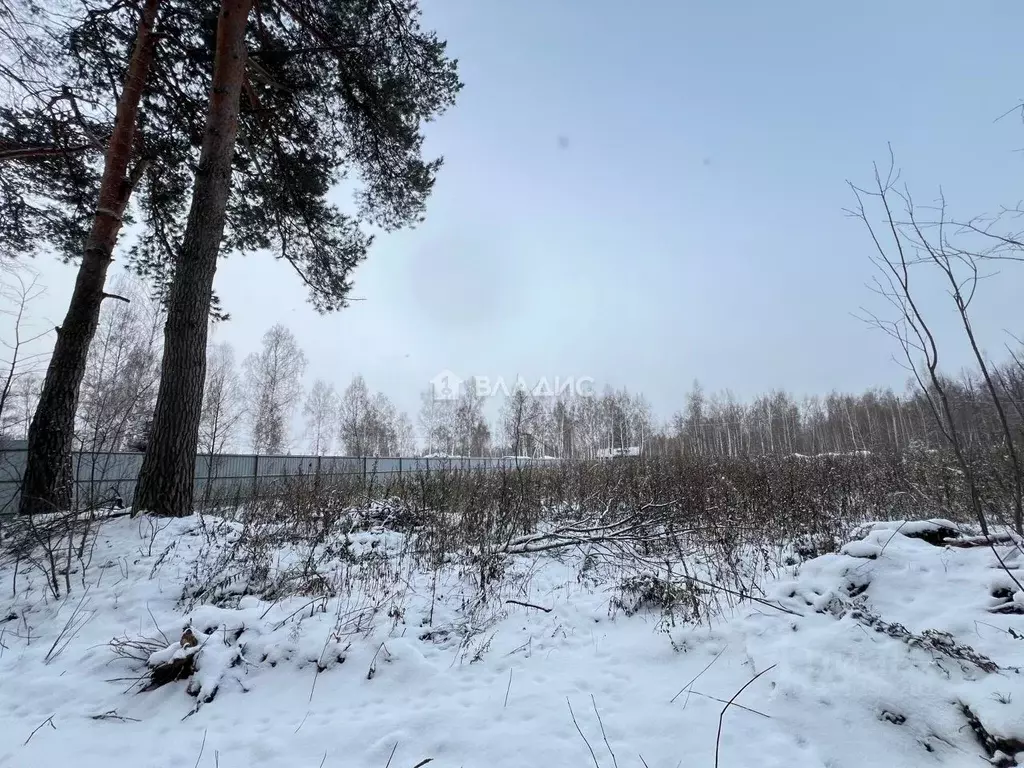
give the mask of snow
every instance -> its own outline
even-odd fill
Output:
[[[434,576],[406,565],[404,535],[379,529],[353,533],[342,556],[326,562],[336,595],[253,595],[254,578],[242,578],[212,545],[210,523],[191,518],[159,524],[122,518],[103,523],[90,566],[72,575],[73,593],[59,602],[47,596],[40,572],[4,567],[0,577],[0,766],[288,766],[402,767],[420,765],[507,768],[529,765],[673,768],[717,765],[727,767],[991,766],[960,709],[965,703],[997,738],[1024,739],[1024,685],[1015,667],[1024,665],[1024,615],[994,610],[1008,602],[1024,606],[1024,599],[988,547],[937,547],[915,535],[955,525],[941,520],[864,525],[841,550],[788,566],[764,578],[762,602],[745,602],[704,623],[690,625],[654,609],[627,614],[616,606],[616,579],[586,570],[580,554],[541,553],[513,558],[497,591],[484,601],[456,563]],[[148,666],[190,656],[196,665],[192,678],[140,692]],[[220,578],[219,605],[182,594],[213,574]],[[273,558],[280,572],[292,567],[302,552],[284,547]],[[1010,544],[996,549],[1021,581],[1020,559]],[[724,715],[718,743],[719,718],[725,702],[758,674]],[[115,655],[111,639],[137,643]],[[218,540],[231,541],[231,524],[222,525]],[[186,626],[194,639],[181,643]]]

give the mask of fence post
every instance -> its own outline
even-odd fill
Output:
[[[363,478],[365,484],[368,472],[367,471],[367,457],[364,456],[362,460],[363,466]]]
[[[253,484],[253,498],[256,498],[258,495],[258,478],[259,456],[257,453],[254,457]]]
[[[400,480],[402,475],[403,469],[402,458],[398,456],[398,470],[399,478]]]

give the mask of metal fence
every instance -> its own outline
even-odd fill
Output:
[[[229,500],[249,498],[271,485],[288,477],[305,476],[344,477],[420,473],[445,469],[494,469],[546,461],[539,459],[446,457],[442,458],[402,457],[273,456],[266,455],[217,454],[196,457],[195,499]],[[144,454],[140,452],[74,452],[73,457],[73,503],[76,509],[101,504],[131,506]],[[24,447],[0,449],[0,514],[9,514],[17,511],[21,480],[27,453]]]

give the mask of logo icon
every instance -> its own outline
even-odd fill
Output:
[[[464,382],[459,376],[448,370],[444,370],[431,379],[431,387],[434,400],[454,400],[458,399]]]

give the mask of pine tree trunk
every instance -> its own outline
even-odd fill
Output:
[[[114,128],[108,145],[95,214],[67,314],[59,329],[38,404],[28,431],[27,463],[22,480],[20,512],[29,514],[67,509],[71,501],[71,454],[76,410],[90,344],[97,328],[107,272],[122,223],[122,218],[134,185],[143,168],[141,164],[134,169],[130,179],[128,167],[133,147],[139,106],[153,57],[155,39],[153,31],[160,0],[145,0],[134,47],[117,107]]]
[[[198,438],[206,368],[207,334],[213,283],[225,222],[238,120],[239,100],[245,74],[246,57],[245,31],[252,0],[222,0],[207,121],[188,219],[169,294],[161,375],[149,446],[143,464],[132,510],[163,516],[184,516],[192,513]]]

